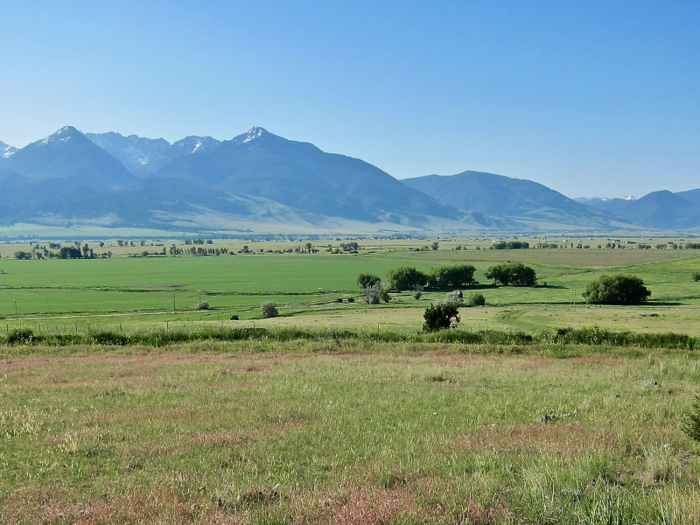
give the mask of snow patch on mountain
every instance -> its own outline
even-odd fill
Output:
[[[247,143],[260,137],[267,132],[264,128],[259,127],[255,126],[255,127],[251,128],[246,135],[246,138],[241,143]]]

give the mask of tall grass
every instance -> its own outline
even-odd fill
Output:
[[[457,329],[440,331],[432,333],[409,333],[370,329],[348,330],[332,328],[313,329],[285,327],[271,329],[257,328],[203,327],[175,330],[157,329],[127,333],[105,330],[95,330],[82,333],[43,333],[27,328],[17,328],[0,337],[0,344],[13,346],[22,345],[43,345],[54,346],[77,345],[138,345],[162,347],[173,344],[211,340],[217,341],[266,340],[277,342],[300,341],[348,340],[393,343],[434,343],[476,345],[575,345],[694,350],[700,346],[700,337],[679,333],[639,333],[628,331],[614,331],[594,326],[577,329],[571,328],[562,328],[552,331],[547,330],[532,334],[519,331],[495,330],[466,331]]]

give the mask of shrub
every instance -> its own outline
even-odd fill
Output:
[[[18,344],[27,343],[31,342],[34,337],[33,329],[28,328],[17,328],[9,332],[7,336],[7,342],[10,344]]]
[[[459,308],[457,304],[453,304],[442,302],[431,304],[425,311],[424,316],[425,322],[423,325],[423,332],[432,332],[450,328],[453,322],[458,324],[460,320],[458,313]]]
[[[210,308],[210,306],[208,302],[200,300],[197,304],[195,308],[197,310],[209,310]]]
[[[693,281],[697,282],[700,281],[700,272],[694,272],[692,275],[692,277]]]
[[[343,302],[343,299],[342,298],[338,298],[337,297],[336,302],[341,303]]]
[[[399,267],[388,272],[388,279],[390,288],[401,291],[402,290],[409,290],[414,289],[418,285],[424,286],[428,280],[428,276],[422,272],[413,267]]]
[[[98,331],[100,332],[95,332],[90,335],[91,342],[94,344],[107,345],[126,345],[130,343],[130,338],[126,335],[114,332],[108,331]]]
[[[232,316],[231,314],[230,320],[237,320],[235,321],[239,320],[239,316],[237,314],[233,314]]]
[[[354,303],[355,301],[354,297],[349,297],[347,300],[348,303]]]
[[[373,285],[378,281],[382,281],[380,278],[372,274],[367,273],[367,274],[363,273],[358,276],[357,283],[362,289],[366,288]]]
[[[488,279],[492,279],[497,284],[501,284],[505,286],[530,287],[535,286],[537,281],[536,273],[534,269],[521,263],[505,263],[491,266],[485,274]]]
[[[479,292],[470,295],[467,301],[467,305],[471,307],[476,306],[485,306],[486,300],[483,294]]]
[[[616,305],[637,304],[645,302],[651,293],[644,285],[643,280],[635,276],[616,275],[612,276],[604,275],[587,286],[586,291],[582,294],[588,304],[612,304]]]
[[[683,430],[692,440],[700,441],[700,395],[696,395],[695,400],[693,404],[691,413],[688,414],[683,426]]]
[[[260,310],[264,318],[268,318],[277,317],[279,314],[276,303],[271,301],[264,301],[260,306]]]

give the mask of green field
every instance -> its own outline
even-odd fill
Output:
[[[258,254],[211,257],[168,257],[128,258],[126,254],[139,252],[142,248],[117,248],[115,243],[107,246],[116,253],[112,259],[19,261],[7,256],[18,247],[4,246],[0,267],[0,321],[9,329],[21,324],[39,330],[81,331],[96,326],[125,329],[175,324],[223,322],[230,326],[230,315],[238,315],[242,326],[263,325],[328,326],[355,328],[380,325],[407,331],[420,330],[422,312],[429,303],[444,298],[445,291],[425,293],[418,302],[408,293],[393,294],[390,304],[371,307],[359,304],[337,303],[337,299],[360,298],[356,280],[359,273],[372,273],[384,278],[390,269],[400,266],[414,266],[426,272],[432,267],[460,263],[473,264],[477,269],[476,277],[487,300],[487,308],[462,309],[463,322],[481,328],[539,330],[552,327],[598,325],[609,328],[698,333],[700,283],[692,282],[691,274],[700,269],[700,259],[695,250],[575,249],[487,250],[488,243],[476,243],[463,250],[454,251],[455,241],[443,241],[438,251],[411,251],[424,245],[425,241],[367,241],[358,254],[289,254],[267,253],[293,245],[285,242],[249,243]],[[622,273],[640,275],[652,292],[651,301],[645,306],[592,308],[585,306],[581,296],[588,283],[604,273]],[[494,263],[518,260],[535,267],[541,286],[534,288],[490,287],[483,273]],[[278,303],[282,317],[275,320],[262,320],[257,308],[263,300]],[[194,310],[199,300],[208,301],[211,311]],[[233,252],[242,249],[243,242],[226,244]],[[154,252],[161,248],[146,246]]]

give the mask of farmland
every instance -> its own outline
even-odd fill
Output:
[[[425,244],[417,241],[368,241],[357,254],[312,253],[279,253],[291,243],[253,243],[251,253],[213,257],[126,257],[141,252],[141,248],[109,248],[116,252],[112,259],[18,261],[11,258],[16,246],[2,247],[0,263],[0,321],[8,330],[19,325],[56,331],[86,330],[91,327],[139,329],[173,323],[176,327],[194,323],[230,323],[232,314],[240,318],[235,326],[287,325],[317,327],[360,328],[379,324],[395,330],[419,331],[423,309],[432,302],[444,298],[445,291],[427,292],[418,301],[407,292],[394,294],[390,303],[369,307],[346,301],[360,296],[356,278],[361,273],[371,273],[384,278],[391,268],[410,265],[426,272],[432,267],[461,263],[473,264],[477,269],[475,277],[487,300],[487,308],[462,309],[463,320],[479,328],[535,330],[553,327],[598,325],[613,329],[683,332],[697,334],[700,302],[700,285],[689,278],[700,266],[697,250],[569,249],[488,250],[485,242],[454,251],[455,242],[444,242],[440,250],[416,251]],[[581,295],[588,283],[604,273],[627,273],[641,276],[652,292],[650,304],[639,307],[586,307]],[[484,273],[490,265],[508,260],[521,261],[536,269],[540,285],[536,288],[490,287]],[[257,308],[262,301],[275,301],[280,307],[281,318],[263,321]],[[198,312],[195,307],[203,299],[212,309]],[[226,244],[233,253],[240,251],[244,243]]]
[[[700,284],[690,278],[700,267],[697,249],[564,249],[490,250],[488,241],[441,241],[438,250],[424,249],[426,240],[362,241],[359,253],[305,252],[283,253],[289,242],[253,242],[245,255],[242,242],[214,241],[236,254],[216,257],[128,257],[153,248],[108,246],[113,258],[86,260],[14,260],[12,254],[30,246],[0,245],[0,338],[25,329],[37,337],[0,345],[0,523],[466,523],[617,523],[621,524],[690,523],[700,522],[700,446],[682,431],[700,380],[697,352],[682,342],[681,335],[700,336]],[[363,305],[356,281],[360,272],[385,277],[392,268],[411,265],[421,270],[458,263],[473,264],[479,284],[463,291],[484,293],[486,307],[461,307],[458,331],[420,336],[424,309],[450,290],[426,290],[418,300],[409,292],[392,292],[389,303]],[[580,296],[589,282],[606,273],[638,274],[653,293],[648,303],[634,306],[588,306]],[[539,287],[492,287],[484,275],[492,264],[519,260],[537,269]],[[262,301],[276,301],[281,316],[264,320],[258,308]],[[631,335],[605,340],[606,331]],[[210,310],[195,309],[199,301],[209,302]]]

